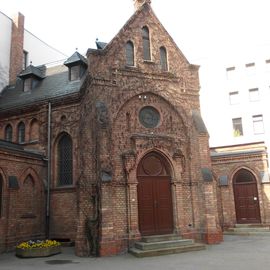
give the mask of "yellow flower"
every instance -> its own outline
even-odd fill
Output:
[[[55,240],[34,240],[36,241],[31,240],[27,242],[23,242],[18,245],[17,248],[24,249],[42,248],[53,247],[62,245],[59,242]]]

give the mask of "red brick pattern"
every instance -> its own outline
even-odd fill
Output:
[[[24,32],[24,16],[18,12],[18,16],[13,20],[12,27],[11,42],[10,63],[10,69],[9,74],[10,80],[10,84],[14,84],[16,81],[17,75],[22,71],[23,67],[23,52]]]
[[[211,243],[222,241],[218,215],[216,182],[204,182],[200,168],[211,168],[207,134],[200,134],[193,123],[192,110],[199,110],[199,88],[198,67],[190,64],[157,19],[149,6],[145,5],[121,30],[104,51],[90,51],[88,55],[89,75],[83,88],[81,100],[66,99],[52,106],[52,148],[50,237],[55,238],[76,240],[76,255],[83,256],[97,253],[102,256],[111,255],[126,251],[141,237],[138,218],[137,177],[137,168],[140,161],[147,153],[153,151],[164,157],[170,165],[172,196],[172,205],[174,217],[174,232],[185,237],[191,237]],[[4,189],[4,214],[0,222],[0,242],[5,249],[12,248],[17,241],[29,237],[34,230],[26,231],[22,234],[15,234],[17,226],[25,227],[26,223],[22,225],[16,210],[14,214],[8,209],[21,209],[17,194],[24,190],[20,175],[31,168],[36,173],[31,175],[33,183],[21,193],[20,201],[25,199],[32,188],[32,194],[40,193],[37,210],[40,215],[35,224],[30,224],[32,229],[39,227],[39,237],[44,236],[45,197],[44,184],[47,179],[46,162],[21,155],[0,152],[0,172],[2,171],[6,182],[9,175],[19,176],[20,186],[18,190]],[[1,135],[4,139],[4,129],[7,124],[13,125],[15,142],[17,137],[16,127],[20,121],[24,121],[26,128],[26,149],[35,148],[47,156],[47,130],[48,108],[46,103],[41,106],[7,113],[0,118]],[[57,177],[57,144],[63,131],[71,136],[73,144],[73,185],[68,187],[59,187]],[[160,113],[160,121],[156,128],[147,129],[141,124],[138,115],[143,106],[152,106]],[[144,25],[149,28],[151,48],[151,61],[143,61],[141,29]],[[133,42],[135,50],[135,67],[125,67],[125,43],[130,40]],[[162,46],[167,49],[169,72],[161,71],[159,51]],[[27,198],[25,205],[30,204]]]
[[[240,152],[253,150],[256,153],[237,154],[229,156],[212,157],[212,161],[214,174],[217,182],[220,176],[228,176],[228,186],[217,186],[217,192],[219,212],[219,218],[221,226],[225,229],[233,226],[237,223],[236,219],[233,186],[233,177],[236,172],[241,169],[247,169],[254,175],[257,182],[257,186],[260,205],[261,222],[264,224],[269,224],[270,220],[270,206],[268,198],[270,190],[270,183],[261,183],[261,177],[260,172],[267,171],[268,165],[267,154],[266,149],[263,143],[256,143],[249,145],[238,145],[225,148],[227,149],[219,148],[212,149],[212,151],[223,152]]]

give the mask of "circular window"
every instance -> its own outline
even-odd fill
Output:
[[[144,127],[148,128],[152,128],[156,127],[159,123],[160,119],[160,115],[158,111],[153,107],[149,106],[145,106],[147,107],[142,108],[139,113],[139,118],[140,122]]]

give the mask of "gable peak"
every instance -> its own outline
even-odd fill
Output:
[[[132,0],[134,1],[134,6],[136,12],[141,6],[143,6],[145,3],[150,4],[151,4],[151,0]]]

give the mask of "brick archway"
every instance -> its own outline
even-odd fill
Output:
[[[139,225],[139,230],[142,235],[147,235],[168,234],[173,232],[173,211],[172,202],[171,181],[169,164],[163,156],[155,152],[150,152],[142,158],[138,166],[137,172],[138,186],[137,190],[138,194],[138,203]]]

